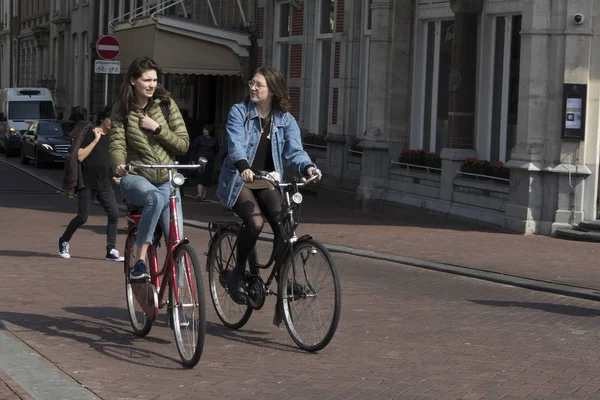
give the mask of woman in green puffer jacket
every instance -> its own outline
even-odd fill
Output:
[[[130,279],[149,278],[144,258],[159,219],[167,239],[169,232],[169,204],[170,186],[167,169],[137,169],[130,173],[126,168],[126,164],[133,161],[145,164],[173,164],[176,156],[187,153],[189,145],[189,137],[179,109],[169,93],[158,83],[159,67],[151,58],[138,58],[131,63],[119,93],[119,102],[113,107],[109,145],[111,164],[116,174],[121,177],[120,186],[121,193],[129,203],[143,207],[136,240],[137,251],[136,256],[137,260],[130,272]],[[178,223],[181,234],[182,228],[181,196],[177,188],[177,199]]]

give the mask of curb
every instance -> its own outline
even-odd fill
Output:
[[[327,249],[331,252],[384,261],[425,269],[473,278],[528,289],[595,301],[600,301],[600,290],[556,283],[484,270],[411,258],[340,246],[323,243]],[[0,159],[0,162],[15,168],[47,184],[64,193],[63,189],[51,182],[45,180],[19,166],[13,164]],[[199,229],[208,230],[208,223],[193,220],[183,219],[184,225]],[[274,237],[270,234],[260,233],[259,240],[272,242]],[[119,210],[126,210],[125,205],[119,204]]]

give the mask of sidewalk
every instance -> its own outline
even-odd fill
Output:
[[[505,275],[508,283],[518,283],[512,276],[564,285],[593,289],[586,298],[600,299],[600,275],[597,271],[596,262],[598,243],[568,241],[545,236],[510,234],[477,223],[428,212],[420,209],[406,208],[401,214],[389,215],[362,212],[355,209],[353,197],[323,189],[318,194],[305,194],[298,234],[310,234],[316,239],[333,246],[340,246],[344,252],[354,248],[353,254],[393,260],[401,263],[423,267],[430,263],[444,265],[436,268],[463,274],[456,266],[468,268],[467,275],[480,275],[479,271]],[[196,204],[188,204],[184,212],[186,220],[205,221],[225,219],[236,220],[235,216],[217,203],[205,202]],[[268,223],[264,231],[269,231]]]

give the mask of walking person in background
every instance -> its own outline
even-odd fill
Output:
[[[167,169],[136,169],[129,171],[126,165],[132,161],[144,164],[173,164],[177,155],[185,154],[189,147],[189,138],[184,121],[178,107],[168,91],[158,84],[160,68],[151,58],[136,58],[130,65],[120,90],[118,103],[113,107],[109,147],[112,167],[116,174],[121,177],[120,184],[121,193],[128,203],[143,207],[136,237],[136,261],[129,273],[132,280],[149,278],[145,257],[159,219],[165,236],[168,239],[170,224],[169,198],[171,189]],[[183,229],[180,190],[176,189],[176,198],[179,229],[183,238]]]
[[[107,113],[101,112],[98,115],[97,126],[93,127],[91,123],[80,123],[79,129],[84,129],[82,141],[77,151],[77,161],[81,167],[77,174],[78,213],[70,222],[62,235],[58,240],[59,255],[64,258],[70,258],[70,248],[69,243],[75,231],[87,222],[93,201],[97,200],[108,216],[106,250],[105,260],[120,261],[124,260],[116,249],[116,242],[118,218],[118,209],[115,196],[111,184],[111,172],[109,160],[108,134],[110,130],[111,119]]]
[[[205,201],[207,194],[207,189],[212,185],[214,177],[215,159],[216,156],[219,152],[219,146],[218,141],[215,137],[215,128],[211,125],[205,125],[202,130],[202,134],[195,139],[191,147],[190,155],[190,162],[194,164],[198,162],[199,157],[204,157],[207,161],[204,171],[200,172],[197,178],[197,188],[198,192],[197,199],[200,201]]]
[[[238,236],[236,265],[228,279],[229,294],[236,303],[245,304],[247,294],[243,280],[248,255],[255,245],[264,224],[263,214],[276,234],[277,219],[281,212],[282,198],[279,190],[272,190],[270,185],[254,185],[254,170],[274,172],[283,177],[284,162],[302,175],[311,176],[316,167],[303,149],[299,127],[294,117],[288,112],[289,106],[288,88],[280,71],[272,67],[262,66],[257,69],[252,80],[248,81],[249,95],[244,102],[234,105],[230,110],[227,123],[227,133],[228,153],[221,170],[217,192],[217,196],[222,204],[232,209],[243,221],[243,227]],[[281,239],[275,234],[275,243]],[[321,179],[320,172],[317,180]]]
[[[84,120],[85,120],[85,116],[84,115],[81,111],[80,106],[76,106],[72,108],[71,116],[70,114],[69,120],[77,122]]]

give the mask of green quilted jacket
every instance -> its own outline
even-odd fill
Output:
[[[109,146],[111,165],[114,171],[119,164],[126,164],[133,161],[145,164],[172,164],[175,160],[175,156],[187,153],[189,145],[189,136],[182,116],[173,98],[169,100],[169,123],[167,123],[160,106],[160,99],[154,98],[146,111],[147,115],[162,126],[161,134],[156,135],[139,127],[140,119],[143,114],[142,110],[132,110],[127,119],[127,130],[124,129],[123,120],[119,114],[118,103],[113,107],[111,119],[111,128],[109,136]],[[154,184],[162,183],[168,180],[168,169],[149,169],[137,168],[133,173],[143,176]]]

